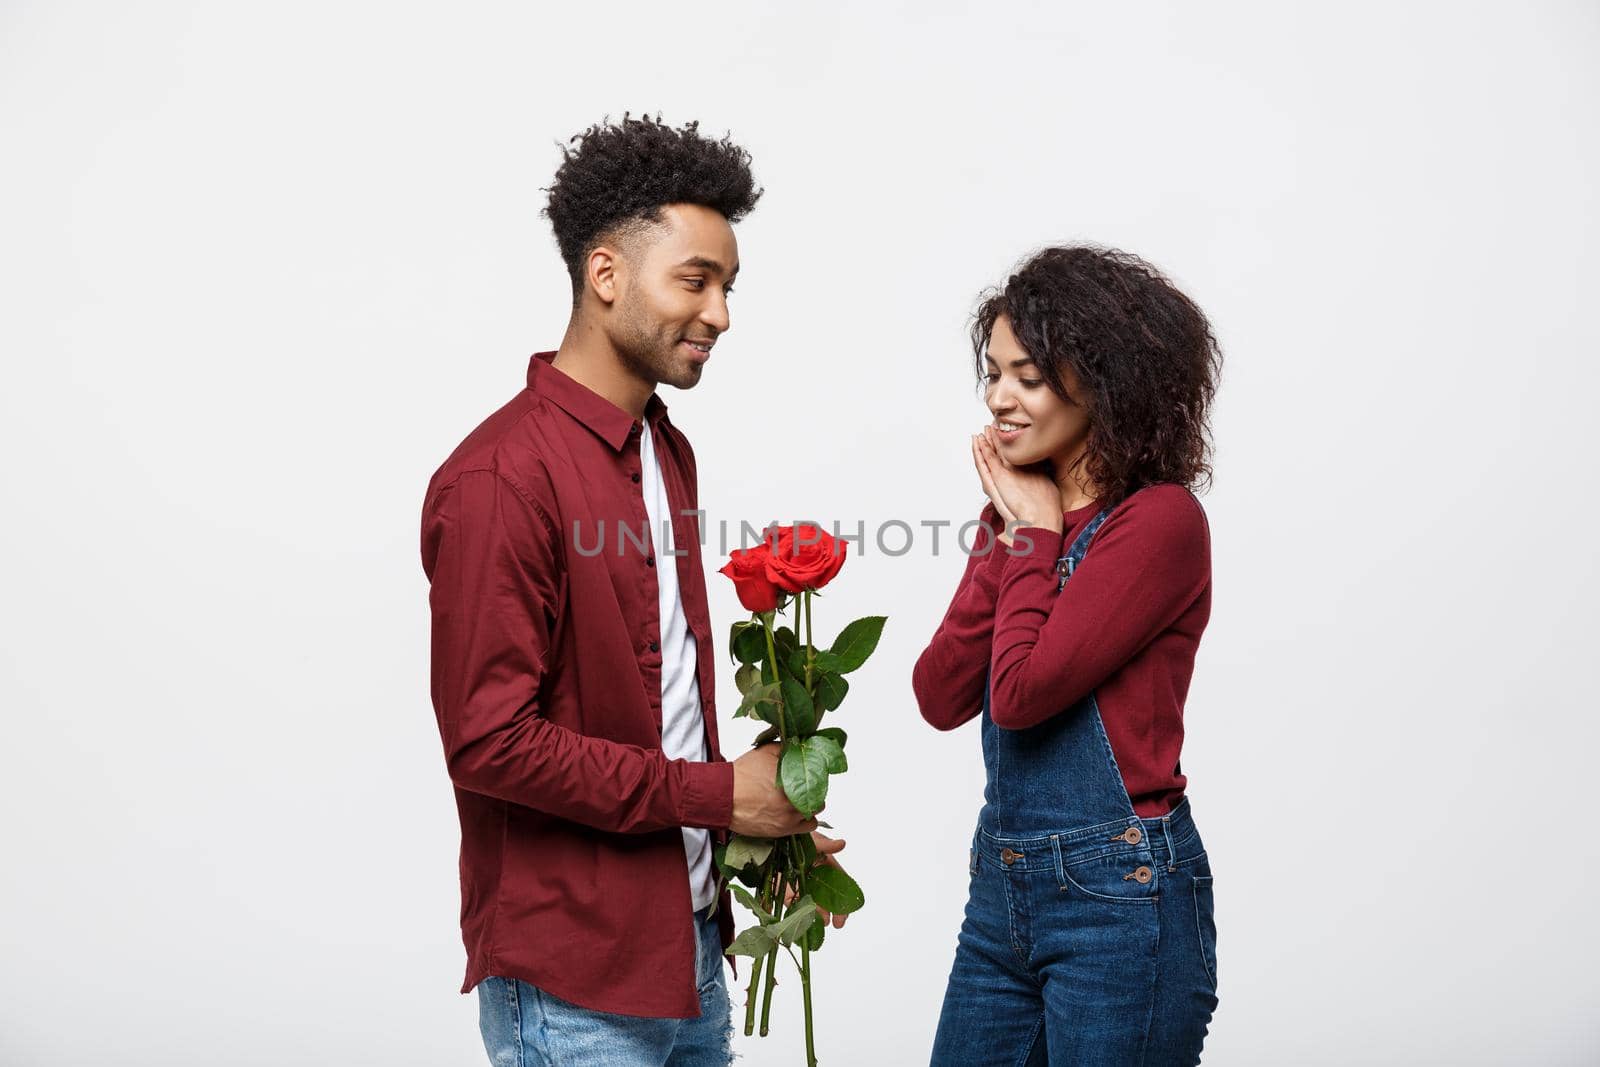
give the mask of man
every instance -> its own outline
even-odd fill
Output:
[[[771,837],[813,831],[818,823],[795,810],[777,783],[777,745],[761,745],[730,764],[720,755],[715,718],[714,641],[700,556],[696,464],[689,442],[668,418],[657,384],[693,388],[730,320],[727,299],[740,264],[732,227],[759,199],[745,150],[727,141],[625,115],[621,123],[592,126],[565,150],[545,207],[572,280],[572,312],[560,347],[531,358],[525,388],[475,429],[432,476],[423,506],[421,558],[432,588],[432,695],[461,822],[461,923],[468,959],[463,993],[478,989],[481,1033],[493,1063],[718,1064],[731,1063],[731,1008],[720,961],[734,934],[729,895],[717,896],[712,847],[732,833]],[[816,835],[825,855],[844,844]]]

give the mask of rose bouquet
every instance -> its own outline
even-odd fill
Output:
[[[811,601],[844,565],[846,545],[810,523],[769,528],[767,538],[754,549],[735,549],[721,572],[733,581],[742,604],[752,612],[752,619],[732,625],[729,653],[737,664],[736,683],[743,700],[733,716],[756,718],[767,724],[754,743],[779,743],[778,781],[796,810],[813,817],[825,803],[830,775],[847,771],[845,730],[821,724],[825,714],[838,709],[849,691],[846,676],[862,666],[877,646],[886,617],[870,615],[847,624],[825,651],[812,644]],[[808,833],[774,839],[733,836],[714,855],[721,879],[759,921],[736,937],[728,952],[752,957],[744,1033],[754,1030],[756,995],[765,968],[760,1034],[766,1037],[779,948],[784,949],[799,970],[804,1004],[807,1063],[815,1065],[809,957],[823,946],[826,923],[817,921],[820,911],[844,916],[864,906],[862,889],[839,865],[818,861],[817,846]],[[781,611],[793,605],[793,626],[775,625]]]

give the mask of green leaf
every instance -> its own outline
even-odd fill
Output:
[[[815,953],[822,947],[828,924],[826,922],[818,921],[808,929],[806,936],[806,947],[810,952]]]
[[[739,622],[732,625],[730,639],[730,654],[735,661],[742,664],[758,663],[765,655],[765,635],[762,626],[756,622]]]
[[[730,886],[733,896],[742,904],[757,915],[765,922],[772,922],[776,918],[768,910],[762,907],[752,894],[740,886]]]
[[[847,738],[846,730],[836,727],[828,727],[817,730],[815,736],[822,736],[832,738],[842,750],[845,746]]]
[[[779,683],[758,683],[747,692],[739,708],[734,711],[734,718],[750,715],[770,723],[775,723],[781,703],[781,689]]]
[[[775,843],[773,839],[749,837],[734,834],[727,843],[724,858],[724,865],[734,870],[739,870],[749,865],[759,866],[765,862],[771,854]]]
[[[868,616],[851,622],[841,632],[829,652],[837,661],[837,665],[830,668],[841,674],[849,673],[862,666],[876,647],[886,620],[886,616]]]
[[[748,663],[740,666],[735,675],[735,682],[738,690],[742,695],[746,695],[752,687],[761,681],[761,671],[759,665],[752,663]]]
[[[796,679],[803,682],[805,675],[805,655],[802,649],[792,648],[786,651],[780,650],[779,654],[783,661],[783,665],[787,673],[791,675]]]
[[[780,736],[780,731],[776,725],[771,725],[760,733],[754,740],[753,746],[757,746],[778,740]]]
[[[804,935],[819,917],[816,906],[810,896],[803,896],[793,903],[790,913],[772,928],[771,933],[780,944],[793,945],[798,938]]]
[[[726,954],[759,957],[765,956],[776,946],[777,942],[770,932],[771,926],[752,926],[738,935],[726,950]]]
[[[808,816],[813,815],[823,806],[828,788],[828,754],[810,738],[790,738],[783,743],[783,750],[780,760],[780,780],[789,800],[797,810]]]
[[[824,671],[821,675],[813,673],[813,685],[817,704],[823,711],[830,711],[839,707],[848,692],[848,681],[837,673]]]
[[[841,867],[821,865],[809,869],[804,882],[805,888],[819,907],[833,914],[848,914],[858,910],[864,905],[864,895],[860,887]]]
[[[786,733],[790,736],[801,736],[809,733],[816,728],[816,713],[810,696],[802,683],[792,677],[784,676],[781,682],[783,701],[786,714]]]
[[[826,758],[825,769],[830,774],[844,773],[849,767],[843,749],[835,738],[827,734],[819,732],[808,739],[811,743],[820,748]]]
[[[810,834],[794,835],[801,853],[799,864],[801,870],[808,869],[816,860],[818,855],[816,846]]]

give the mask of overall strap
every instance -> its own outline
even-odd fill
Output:
[[[1065,555],[1057,560],[1056,569],[1058,576],[1058,593],[1064,585],[1084,556],[1092,538],[1109,514],[1111,509],[1103,509],[1094,517],[1074,541]]]

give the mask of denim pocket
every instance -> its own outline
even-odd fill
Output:
[[[1214,913],[1213,875],[1197,875],[1192,878],[1196,935],[1202,961],[1213,991],[1216,992],[1216,933]]]
[[[1093,900],[1119,904],[1154,905],[1158,898],[1157,872],[1152,855],[1148,849],[1098,855],[1064,862],[1058,842],[1053,841],[1058,888],[1063,892],[1074,891]]]

